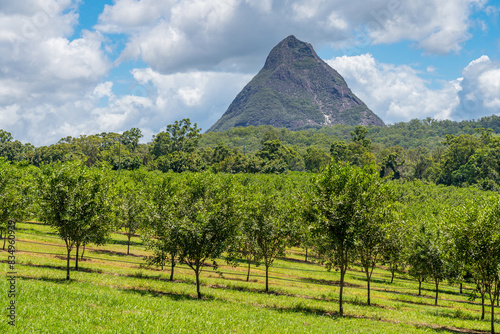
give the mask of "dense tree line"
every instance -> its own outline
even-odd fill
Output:
[[[71,161],[84,161],[87,166],[104,166],[116,170],[134,170],[144,167],[150,170],[181,172],[186,171],[198,172],[208,170],[217,173],[283,173],[291,171],[318,172],[328,164],[331,158],[359,166],[371,165],[374,161],[381,175],[404,180],[421,180],[432,183],[467,187],[473,185],[486,190],[497,190],[500,185],[500,139],[496,134],[500,129],[500,117],[493,116],[474,121],[453,122],[428,119],[399,123],[385,127],[358,127],[342,125],[298,131],[290,131],[286,129],[276,129],[268,126],[237,128],[221,133],[202,133],[200,129],[187,118],[167,126],[166,130],[156,134],[148,144],[139,143],[143,135],[139,129],[133,128],[122,133],[104,133],[93,135],[83,135],[77,138],[67,137],[52,145],[37,147],[16,141],[8,131],[0,130],[0,156],[11,162],[16,161],[38,166],[49,163]]]

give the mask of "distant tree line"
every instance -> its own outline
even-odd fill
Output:
[[[187,118],[167,126],[166,130],[156,134],[148,144],[139,143],[143,135],[137,127],[121,133],[105,133],[62,138],[57,144],[38,147],[15,140],[9,132],[0,129],[0,156],[11,162],[16,161],[38,166],[55,162],[82,161],[88,166],[103,166],[116,170],[135,170],[141,168],[152,170],[180,172],[189,171],[196,172],[209,170],[215,173],[284,173],[292,171],[318,172],[327,166],[331,159],[344,162],[361,167],[375,163],[380,175],[403,180],[422,180],[426,182],[463,187],[473,185],[486,190],[498,190],[500,185],[500,140],[497,134],[500,129],[500,117],[492,116],[475,121],[452,122],[448,120],[440,121],[429,118],[391,125],[386,127],[370,127],[337,125],[330,127],[292,131],[285,129],[276,129],[268,126],[236,128],[220,133],[213,132],[202,134],[200,129]]]

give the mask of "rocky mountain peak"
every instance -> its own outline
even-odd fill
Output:
[[[224,131],[234,126],[267,125],[297,129],[326,126],[336,124],[363,125],[373,125],[384,126],[383,121],[377,116],[357,97],[353,94],[340,74],[318,57],[311,44],[300,41],[293,34],[284,39],[273,48],[267,58],[264,66],[254,78],[250,81],[236,97],[222,117],[208,131]]]

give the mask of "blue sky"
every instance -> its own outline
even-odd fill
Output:
[[[113,131],[122,132],[133,127],[140,127],[146,141],[174,121],[187,117],[204,129],[208,129],[225,111],[236,95],[259,70],[272,47],[290,34],[313,45],[319,56],[338,71],[357,95],[388,124],[418,118],[454,119],[474,119],[500,113],[500,28],[498,24],[500,5],[495,0],[357,0],[353,1],[335,0],[285,1],[269,0],[26,0],[0,3],[0,128],[11,132],[14,138],[37,145],[55,144],[62,137]]]

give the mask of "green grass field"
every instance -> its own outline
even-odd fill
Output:
[[[376,269],[372,281],[372,306],[366,306],[366,279],[359,267],[353,265],[346,278],[348,286],[345,290],[344,317],[337,317],[339,289],[337,285],[340,275],[313,262],[306,263],[301,249],[290,249],[284,258],[277,260],[270,270],[270,294],[264,293],[264,268],[252,266],[250,282],[246,282],[246,266],[230,267],[221,260],[217,273],[209,267],[201,273],[203,300],[197,300],[194,273],[184,265],[176,265],[173,283],[168,280],[170,274],[168,264],[162,272],[157,268],[146,268],[140,265],[147,253],[138,238],[132,238],[131,255],[126,255],[126,236],[113,233],[111,242],[104,246],[87,248],[84,260],[80,262],[80,272],[71,271],[72,281],[66,282],[65,245],[49,227],[35,223],[17,224],[16,239],[16,271],[16,327],[8,325],[9,285],[7,279],[0,280],[1,310],[0,333],[436,333],[487,333],[490,327],[488,310],[484,321],[480,321],[481,307],[478,299],[470,300],[468,286],[461,295],[457,286],[441,284],[438,307],[434,306],[433,284],[424,283],[423,296],[417,296],[419,285],[404,273],[397,274],[394,284],[390,284],[390,273],[381,267]],[[2,251],[0,260],[3,274],[8,272],[7,252]]]

